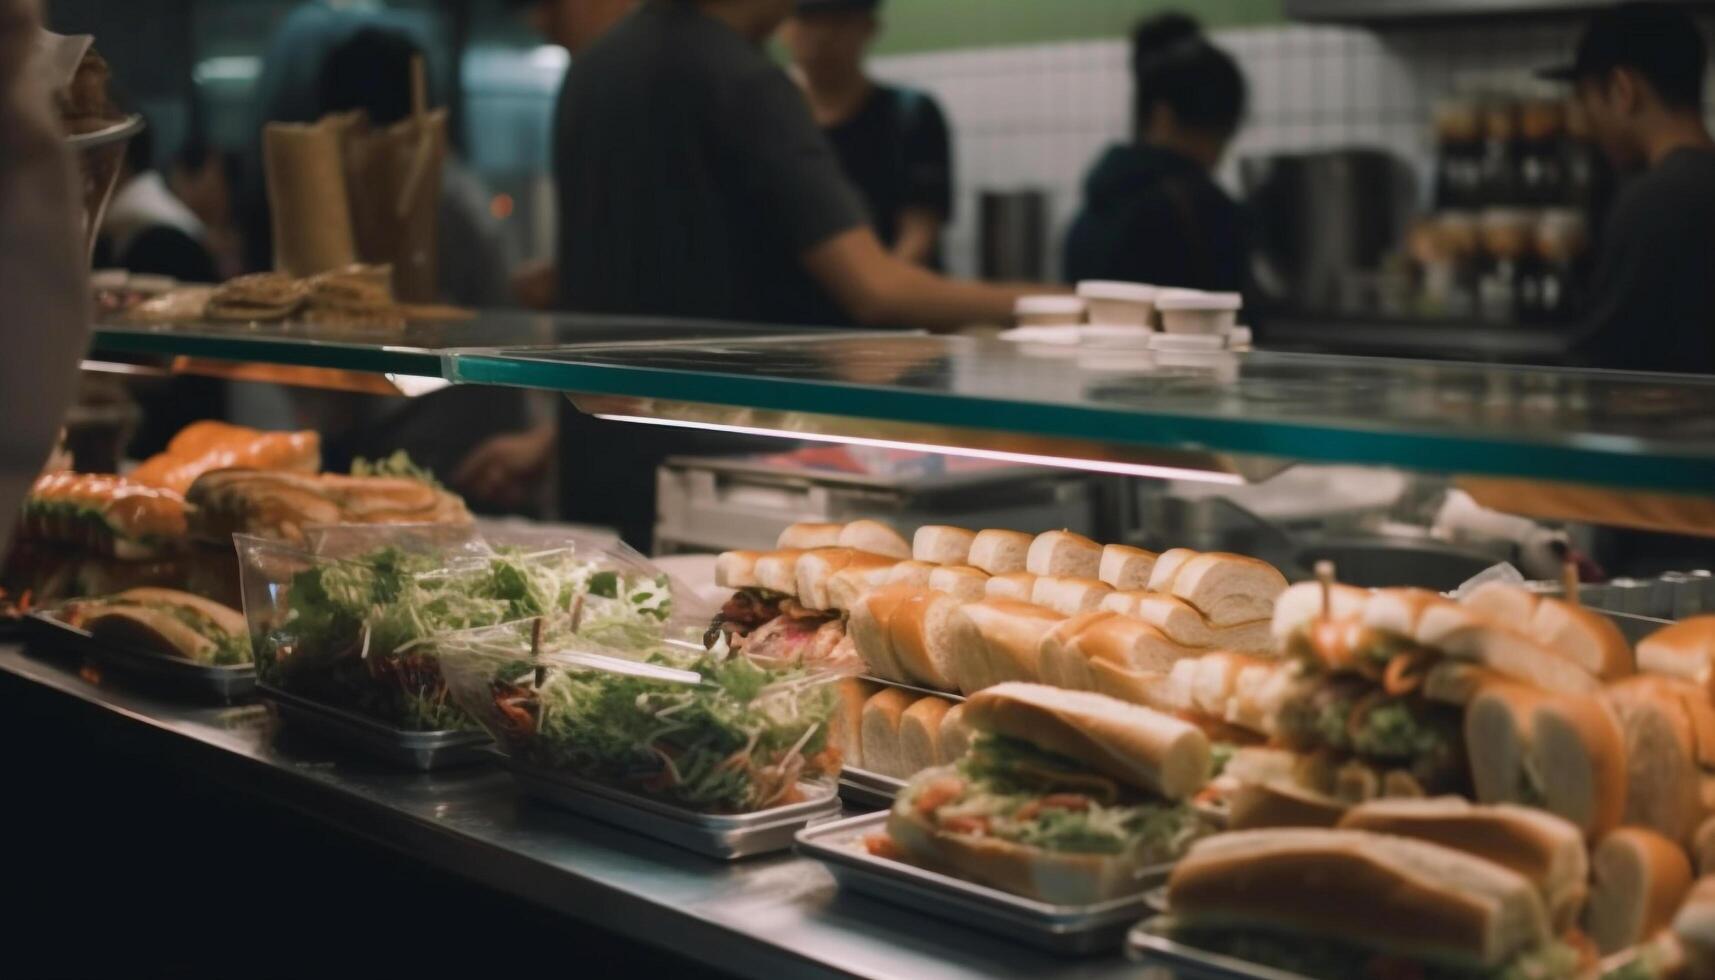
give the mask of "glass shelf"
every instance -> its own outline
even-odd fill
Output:
[[[599,414],[669,418],[691,414],[703,424],[789,430],[828,432],[829,420],[850,420],[837,434],[865,435],[864,421],[929,427],[950,441],[974,434],[1308,461],[1367,463],[1446,473],[1527,478],[1715,496],[1715,378],[1273,353],[1212,354],[1163,363],[1145,351],[1034,346],[958,337],[839,335],[830,337],[720,340],[567,350],[460,350],[447,355],[449,380],[543,388],[605,398],[573,398]]]

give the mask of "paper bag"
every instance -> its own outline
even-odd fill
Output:
[[[355,113],[325,117],[315,124],[268,124],[264,130],[264,162],[268,197],[272,220],[275,269],[295,277],[305,277],[351,265],[358,257],[347,187],[345,142],[361,117]]]
[[[379,130],[358,129],[350,138],[347,155],[347,183],[357,254],[364,263],[392,266],[395,297],[408,302],[429,302],[438,298],[437,223],[443,161],[446,151],[446,111],[435,110]]]

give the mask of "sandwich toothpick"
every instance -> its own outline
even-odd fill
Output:
[[[1327,559],[1316,562],[1314,569],[1315,576],[1321,587],[1321,617],[1327,619],[1331,617],[1331,595],[1332,587],[1335,582],[1335,564]]]
[[[531,630],[531,657],[533,661],[537,661],[539,656],[544,626],[544,619],[539,616],[533,620]],[[545,669],[538,661],[535,670],[534,678],[536,687],[540,688],[545,680]]]
[[[1562,583],[1564,600],[1573,605],[1579,605],[1581,601],[1579,569],[1576,562],[1569,558],[1562,562]]]

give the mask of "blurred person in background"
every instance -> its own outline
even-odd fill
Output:
[[[1219,291],[1238,291],[1245,285],[1248,256],[1240,208],[1212,178],[1246,111],[1247,85],[1233,57],[1207,41],[1197,21],[1181,13],[1167,13],[1143,21],[1133,32],[1131,63],[1134,85],[1134,141],[1109,147],[1085,178],[1083,206],[1071,227],[1065,247],[1064,272],[1068,281],[1117,280]]]
[[[200,220],[203,230],[203,243],[212,257],[217,282],[243,273],[243,243],[236,219],[236,194],[242,183],[241,164],[237,155],[214,146],[201,134],[188,137],[175,156],[167,177],[168,189]]]
[[[780,33],[790,55],[794,77],[809,98],[813,117],[831,143],[843,169],[860,194],[877,237],[899,258],[935,269],[941,268],[941,234],[952,213],[954,192],[949,130],[942,110],[931,96],[916,90],[877,83],[864,72],[865,54],[881,28],[877,13],[882,0],[797,0],[795,13]]]
[[[1595,367],[1715,373],[1715,145],[1705,124],[1703,101],[1707,51],[1699,26],[1679,7],[1658,3],[1632,3],[1595,14],[1581,38],[1572,64],[1541,73],[1548,77],[1571,82],[1594,139],[1619,172],[1632,174],[1609,207],[1598,247],[1591,306],[1580,328],[1574,356]]]
[[[0,445],[0,547],[4,546],[25,494],[48,459],[76,386],[78,366],[85,350],[91,314],[79,183],[50,100],[50,92],[65,81],[50,78],[43,60],[32,57],[42,33],[37,0],[0,0],[0,216],[0,295],[7,298],[6,316],[0,316],[0,340],[8,354],[0,360]]]
[[[176,195],[155,163],[152,130],[146,126],[127,146],[114,194],[103,220],[94,257],[97,268],[120,268],[135,273],[165,275],[184,282],[207,283],[218,281],[218,274],[202,220]]]

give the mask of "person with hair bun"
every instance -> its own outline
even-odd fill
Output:
[[[1212,178],[1245,113],[1248,86],[1234,59],[1207,39],[1196,19],[1181,13],[1166,13],[1142,21],[1133,32],[1131,61],[1134,84],[1134,140],[1109,147],[1086,176],[1084,204],[1067,237],[1063,268],[1068,281],[1102,279],[1235,292],[1245,285],[1246,246],[1239,208]]]

